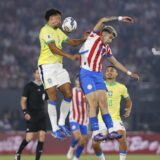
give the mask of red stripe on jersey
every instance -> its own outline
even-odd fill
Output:
[[[100,55],[101,49],[103,48],[101,48],[103,44],[101,43],[99,47],[98,51],[95,57],[93,65],[93,71],[96,71],[97,62],[98,58]],[[98,63],[98,65],[99,65],[99,64]],[[99,70],[98,69],[98,71],[99,71]]]
[[[81,97],[82,109],[82,124],[84,124],[84,118],[85,114],[84,116],[85,113],[84,108],[85,104],[84,106],[84,100],[83,93],[81,93]]]
[[[102,56],[99,63],[98,71],[101,71],[102,67]]]
[[[100,36],[94,43],[89,54],[88,59],[88,63],[90,67],[91,59],[97,46],[100,40]]]
[[[72,112],[73,116],[74,120],[76,116],[75,113],[76,115],[75,110],[74,99],[72,99],[72,108],[73,114]]]
[[[78,116],[77,118],[78,124],[80,121],[80,112],[79,107],[77,107]],[[79,106],[78,93],[77,91],[76,93],[76,106],[78,106]]]

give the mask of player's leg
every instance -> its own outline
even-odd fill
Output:
[[[72,159],[74,152],[75,147],[78,143],[81,138],[80,127],[80,125],[76,122],[70,122],[70,127],[72,132],[72,136],[69,150],[68,151],[66,156],[68,160]]]
[[[100,110],[101,110],[102,118],[107,128],[109,133],[108,136],[109,139],[116,139],[121,138],[122,135],[121,135],[116,132],[115,131],[113,127],[113,122],[108,110],[108,108],[106,96],[106,91],[104,87],[103,88],[102,84],[98,84],[96,87],[99,89],[101,89],[97,91],[98,103]],[[101,90],[102,89],[104,90]]]
[[[70,83],[71,83],[70,80],[69,74],[68,74],[67,70],[65,70],[62,66],[58,69],[57,76],[57,81],[58,85],[57,86],[61,93],[63,94],[64,98],[61,103],[60,109],[60,113],[59,124],[58,122],[60,129],[61,127],[61,129],[67,136],[71,136],[71,132],[65,127],[65,121],[70,109],[71,105],[72,95],[72,91]]]
[[[78,135],[80,135],[77,148],[75,151],[74,157],[73,160],[78,160],[80,157],[86,144],[87,140],[88,129],[86,125],[80,125],[80,134]]]
[[[27,131],[26,136],[21,143],[17,151],[15,156],[15,160],[20,160],[21,158],[21,156],[22,152],[29,142],[33,139],[34,133],[35,132],[28,132]]]
[[[122,138],[118,139],[119,143],[119,156],[120,160],[126,160],[127,152],[127,146],[126,135],[126,131],[124,130],[118,130],[120,131],[116,131],[120,134],[124,136]]]
[[[105,157],[102,151],[100,144],[102,142],[95,142],[94,139],[92,142],[92,146],[97,158],[100,160],[105,160]]]
[[[59,89],[63,95],[64,97],[64,98],[61,103],[60,110],[60,114],[59,123],[58,121],[59,126],[64,133],[68,136],[71,136],[71,132],[65,127],[65,121],[68,114],[71,106],[72,94],[71,84],[70,83],[66,83],[62,85],[59,88]]]
[[[48,96],[48,112],[52,128],[52,135],[56,138],[63,139],[65,137],[64,135],[59,128],[57,124],[57,117],[56,104],[57,100],[56,89],[57,84],[58,86],[57,80],[57,76],[56,72],[58,69],[58,68],[57,64],[45,64],[47,65],[42,65],[38,67],[40,75],[41,81],[42,79],[43,84]]]
[[[36,159],[34,160],[40,160],[41,155],[43,151],[43,147],[45,139],[45,133],[47,133],[43,130],[39,130],[41,131],[38,131],[38,141],[36,151]]]
[[[61,131],[57,124],[57,117],[56,102],[56,98],[57,100],[56,93],[56,87],[52,87],[46,90],[46,91],[48,95],[49,98],[48,103],[48,113],[50,120],[52,128],[52,136],[54,136],[56,138],[60,139],[64,139],[65,137],[63,133]]]
[[[105,157],[102,151],[100,144],[102,142],[98,142],[94,140],[94,137],[92,140],[92,146],[97,158],[100,160],[105,160]],[[99,129],[98,134],[103,135],[107,135],[107,130],[105,125],[102,121],[102,123],[99,123]],[[92,138],[94,136],[92,133]]]

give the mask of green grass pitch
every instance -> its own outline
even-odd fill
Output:
[[[160,160],[160,155],[128,155],[127,160]],[[66,157],[64,156],[52,156],[52,155],[50,156],[42,155],[41,160],[66,160]],[[98,159],[94,156],[84,155],[79,159],[82,160],[96,160]],[[14,155],[12,156],[0,156],[0,160],[14,160]],[[110,155],[106,156],[107,160],[119,160],[119,159],[118,155],[112,156],[114,155]],[[25,155],[21,157],[21,160],[35,160],[35,157],[33,156],[27,156]]]

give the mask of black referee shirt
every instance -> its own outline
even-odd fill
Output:
[[[47,95],[44,89],[43,85],[37,85],[37,84],[33,82],[29,82],[24,88],[22,96],[27,97],[27,110],[30,112],[38,111],[42,111],[43,110],[44,112],[44,101],[47,100]]]

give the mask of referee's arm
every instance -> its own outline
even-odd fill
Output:
[[[31,118],[31,117],[28,112],[27,109],[27,97],[22,96],[20,102],[21,108],[23,112],[24,116],[25,121],[26,120],[30,120]]]

